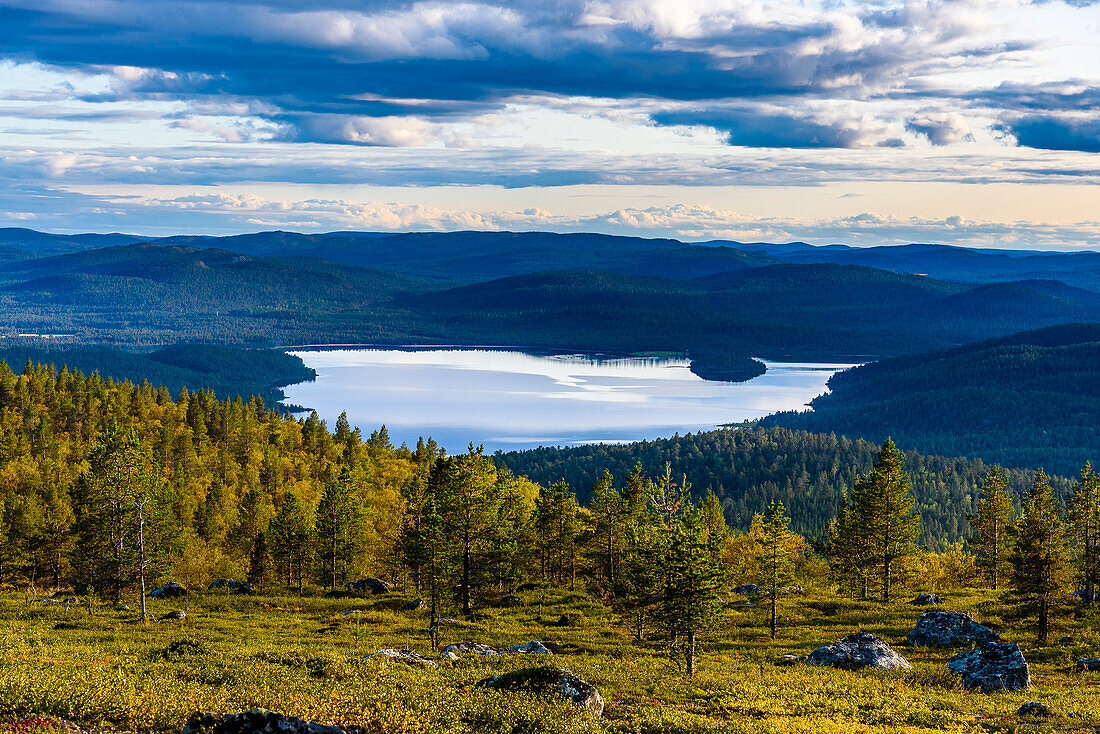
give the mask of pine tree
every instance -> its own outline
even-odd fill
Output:
[[[449,536],[459,555],[458,595],[462,614],[468,617],[472,614],[472,597],[487,581],[485,560],[493,535],[499,508],[499,498],[496,492],[496,469],[491,459],[485,456],[481,447],[475,448],[471,445],[467,453],[438,462],[430,480],[431,490],[438,504],[438,511],[446,523]]]
[[[256,534],[249,560],[248,583],[258,591],[262,590],[268,577],[270,556],[265,533],[262,531]]]
[[[272,556],[287,585],[297,584],[298,594],[302,594],[304,581],[312,558],[314,530],[314,523],[312,514],[293,492],[286,492],[276,515],[271,521],[269,528],[271,539]]]
[[[1038,640],[1045,644],[1049,632],[1051,615],[1059,611],[1058,605],[1061,596],[1071,577],[1068,532],[1045,472],[1040,469],[1036,474],[1033,484],[1023,503],[1022,513],[1013,529],[1013,542],[1008,559],[1012,567],[1011,586],[1020,600],[1019,609],[1024,615],[1036,615]]]
[[[969,540],[970,548],[977,558],[977,564],[985,573],[993,590],[998,589],[1007,564],[1007,542],[1015,517],[1015,510],[1012,499],[1007,490],[1007,483],[999,467],[994,467],[983,481],[982,494],[976,505],[976,512],[966,516],[974,533]]]
[[[593,534],[596,544],[594,555],[598,560],[608,588],[614,588],[618,567],[619,543],[621,532],[621,522],[624,511],[623,498],[615,487],[613,477],[606,469],[594,484],[592,500],[588,506],[594,521]]]
[[[1078,580],[1084,593],[1084,599],[1087,604],[1095,604],[1100,584],[1100,477],[1093,472],[1090,463],[1086,463],[1068,501],[1068,517],[1072,534],[1076,544],[1075,563]]]
[[[695,675],[697,636],[715,623],[721,609],[720,592],[724,583],[724,571],[720,561],[721,549],[708,530],[702,514],[688,499],[684,499],[669,529],[670,542],[664,564],[664,586],[660,606],[660,615],[663,623],[673,636],[682,635],[686,677],[691,678]]]
[[[857,481],[852,493],[851,503],[858,534],[864,535],[880,574],[883,601],[889,602],[899,564],[919,550],[915,544],[920,528],[920,518],[912,510],[914,502],[910,492],[910,480],[904,468],[904,457],[889,437],[881,448],[872,471]]]
[[[760,558],[770,604],[770,631],[772,639],[776,637],[777,621],[777,601],[780,587],[789,583],[793,573],[793,566],[790,549],[794,537],[789,528],[790,521],[785,508],[781,502],[771,502],[764,519],[763,532],[760,542]]]
[[[321,581],[335,591],[339,582],[346,577],[347,570],[358,550],[362,531],[363,512],[356,493],[350,468],[346,463],[341,469],[338,476],[327,481],[316,512],[316,531],[321,559]]]

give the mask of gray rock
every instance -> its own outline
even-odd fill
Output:
[[[178,598],[187,595],[187,590],[179,584],[173,581],[166,584],[156,589],[149,593],[150,597],[158,599]]]
[[[115,609],[116,611],[121,612],[126,612],[130,611],[130,607],[125,604],[119,604]]]
[[[794,654],[785,654],[776,660],[774,664],[777,666],[791,666],[801,664],[806,662],[808,656],[802,655],[802,656]]]
[[[1038,701],[1029,701],[1022,705],[1017,712],[1017,716],[1025,716],[1048,717],[1054,714],[1053,709],[1048,705]]]
[[[742,584],[732,588],[732,593],[748,596],[756,595],[759,591],[758,585],[752,584]]]
[[[354,610],[349,610],[342,613],[341,616],[345,616],[360,615],[361,611],[357,609],[352,609]]]
[[[186,618],[186,613],[182,610],[175,610],[164,615],[158,618],[158,621],[178,620],[182,620]]]
[[[1084,658],[1076,660],[1076,668],[1081,671],[1100,671],[1100,657],[1090,659]]]
[[[947,665],[950,670],[962,676],[964,685],[968,688],[980,688],[984,694],[1000,690],[1015,690],[1027,688],[1030,684],[1030,675],[1029,668],[1016,643],[997,643],[989,642],[974,650],[959,653],[948,660]]]
[[[532,641],[528,643],[513,646],[508,649],[509,653],[544,654],[548,655],[553,653],[549,649],[537,641]]]
[[[380,650],[371,657],[381,657],[396,662],[400,662],[415,667],[434,669],[439,666],[434,661],[407,650],[387,649]]]
[[[346,591],[352,592],[352,591],[376,594],[381,594],[389,591],[393,588],[392,584],[376,578],[366,578],[346,584]]]
[[[234,714],[198,713],[191,716],[182,730],[182,734],[344,734],[344,730],[338,727],[319,724],[257,708],[249,711]]]
[[[61,603],[61,599],[47,598],[43,598],[36,600],[39,603],[53,604],[57,604]]]
[[[479,681],[475,686],[503,691],[522,691],[545,695],[558,695],[570,699],[576,706],[586,708],[598,717],[602,715],[604,708],[604,700],[596,688],[563,669],[551,667],[521,669]]]
[[[500,655],[505,654],[501,651],[488,645],[477,642],[467,641],[448,645],[441,651],[445,655],[449,652],[453,652],[457,654]]]
[[[499,601],[499,606],[507,608],[515,608],[524,606],[523,600],[516,596],[506,596]]]
[[[848,670],[858,669],[867,667],[908,669],[912,667],[902,656],[897,653],[883,640],[869,633],[860,631],[830,645],[821,647],[813,651],[806,659],[806,664],[832,667]]]
[[[443,653],[442,657],[450,662],[457,662],[460,658],[454,651],[448,651]]]
[[[942,600],[934,593],[922,593],[908,603],[910,604],[915,605],[942,605]]]
[[[914,628],[907,634],[907,642],[913,646],[946,647],[964,645],[976,645],[999,641],[999,634],[985,626],[977,623],[967,613],[959,612],[931,611],[922,614],[918,619]]]

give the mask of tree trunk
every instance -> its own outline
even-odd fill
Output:
[[[471,617],[470,596],[469,592],[470,578],[470,561],[471,552],[470,543],[467,535],[464,543],[463,554],[463,571],[461,587],[461,598],[463,614],[467,617]]]
[[[687,678],[693,678],[695,674],[695,647],[696,633],[694,629],[688,631],[686,638],[685,651],[686,668],[685,673]]]

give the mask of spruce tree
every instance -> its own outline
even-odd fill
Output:
[[[1058,605],[1062,594],[1071,578],[1068,531],[1045,473],[1040,468],[1023,503],[1022,512],[1013,529],[1013,543],[1008,557],[1012,568],[1011,585],[1020,602],[1018,608],[1024,615],[1037,617],[1037,634],[1040,642],[1045,643],[1049,632],[1051,614],[1059,611]]]
[[[695,675],[697,636],[712,626],[717,619],[721,609],[720,593],[725,581],[724,569],[721,563],[721,549],[707,528],[702,514],[686,497],[682,502],[669,529],[669,545],[664,564],[664,585],[660,607],[661,620],[673,637],[682,635],[686,677],[691,678]]]
[[[919,550],[915,544],[920,528],[920,517],[912,512],[914,501],[910,492],[910,481],[904,467],[904,456],[888,437],[880,450],[872,471],[857,481],[852,493],[852,506],[859,531],[867,540],[872,555],[881,575],[882,600],[889,602],[899,564]]]
[[[970,549],[976,556],[976,563],[984,572],[993,590],[997,590],[1006,568],[1008,539],[1015,519],[1015,510],[1012,498],[1008,492],[1007,483],[999,467],[994,467],[986,477],[983,483],[981,496],[976,505],[976,512],[966,516],[974,533],[969,540]]]
[[[1091,465],[1087,462],[1082,469],[1079,478],[1068,501],[1068,517],[1076,547],[1075,562],[1078,581],[1084,594],[1085,604],[1095,604],[1100,584],[1100,477],[1093,473]]]
[[[619,544],[621,533],[621,523],[625,508],[622,496],[614,485],[614,481],[610,472],[605,470],[594,484],[592,500],[588,506],[593,519],[593,537],[596,543],[593,556],[598,560],[608,588],[614,588],[618,567]]]
[[[789,583],[793,573],[793,564],[790,552],[790,547],[794,536],[790,530],[790,519],[782,502],[771,502],[764,519],[763,532],[760,542],[760,558],[764,581],[767,587],[770,606],[770,632],[772,639],[776,637],[777,621],[777,601],[780,587]]]

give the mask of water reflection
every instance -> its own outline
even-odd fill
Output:
[[[466,349],[331,349],[294,352],[319,373],[316,381],[286,387],[288,401],[317,410],[332,426],[339,413],[346,410],[350,421],[367,433],[385,423],[394,443],[414,445],[417,437],[431,435],[451,452],[461,451],[469,442],[484,443],[488,450],[595,442],[633,441],[713,428],[721,424],[753,419],[780,410],[797,409],[826,390],[825,383],[834,372],[851,365],[767,362],[768,373],[744,383],[707,382],[690,372],[688,360],[672,358],[603,358],[586,355],[541,356],[517,351]]]

